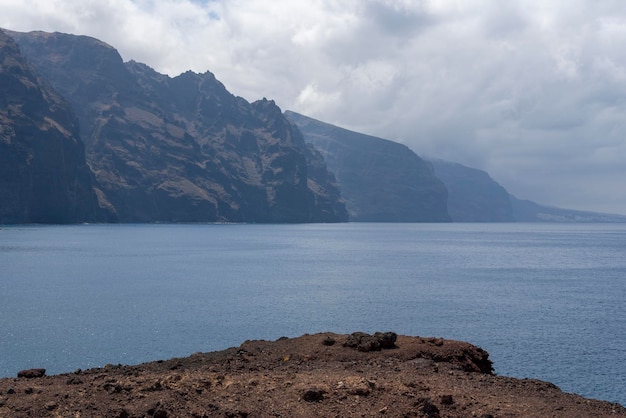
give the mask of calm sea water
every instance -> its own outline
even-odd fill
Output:
[[[626,404],[626,225],[460,224],[377,224],[357,223],[325,225],[129,225],[17,226],[0,228],[0,376],[13,376],[22,368],[43,367],[54,374],[110,364],[129,364],[233,347],[248,339],[271,339],[317,332],[392,331],[408,335],[437,336],[468,341],[488,350],[498,374],[547,380],[569,392]]]

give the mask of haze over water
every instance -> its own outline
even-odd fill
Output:
[[[362,224],[318,225],[129,225],[17,226],[0,228],[0,376],[13,376],[23,368],[45,367],[49,374],[119,363],[130,364],[237,346],[247,339],[271,339],[317,332],[392,331],[410,335],[433,336],[469,341],[489,351],[497,374],[548,380],[565,391],[626,404],[626,257],[626,224]]]

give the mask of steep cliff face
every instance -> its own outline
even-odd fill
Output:
[[[394,142],[350,131],[312,119],[290,111],[284,114],[299,127],[305,139],[322,153],[331,171],[335,174],[352,221],[397,222],[445,222],[450,221],[447,211],[447,192],[443,184],[433,173],[432,167],[405,146]]]
[[[433,165],[436,174],[444,183],[448,190],[448,211],[454,222],[510,222],[515,221],[512,205],[507,190],[490,177],[487,172],[455,163],[437,159],[429,160]]]
[[[253,103],[253,114],[267,126],[274,137],[287,138],[291,144],[301,151],[302,156],[288,156],[283,153],[276,153],[269,149],[263,153],[275,157],[268,161],[267,177],[271,184],[276,196],[284,196],[275,200],[283,203],[276,208],[285,214],[283,216],[292,217],[296,216],[295,207],[297,211],[305,210],[310,211],[309,218],[321,222],[330,222],[334,219],[339,218],[343,221],[348,221],[348,214],[337,183],[334,174],[329,172],[322,154],[311,146],[306,144],[300,130],[286,119],[274,102],[263,99]],[[307,171],[306,175],[300,170],[305,164]]]
[[[91,174],[85,160],[83,144],[79,138],[78,123],[67,102],[35,74],[23,58],[17,45],[12,38],[0,30],[0,223],[65,223],[106,220],[106,214],[100,209],[92,183]]]
[[[124,63],[115,49],[93,38],[54,33],[12,33],[24,53],[43,76],[70,101],[78,114],[88,161],[104,194],[116,209],[121,221],[144,222],[171,221],[286,222],[334,222],[347,220],[347,212],[329,175],[309,175],[320,170],[318,157],[310,152],[295,129],[286,121],[279,108],[271,101],[263,100],[252,104],[229,93],[211,73],[199,74],[188,72],[173,78],[160,74],[143,64],[132,62]]]

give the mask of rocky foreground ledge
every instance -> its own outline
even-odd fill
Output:
[[[497,376],[492,373],[492,365],[485,351],[468,343],[432,338],[401,336],[391,333],[341,335],[324,333],[290,339],[282,338],[276,341],[246,341],[239,347],[211,353],[199,353],[186,357],[131,366],[113,366],[46,377],[42,369],[21,372],[22,377],[0,379],[0,417],[152,417],[156,418],[189,417],[519,417],[626,417],[626,409],[618,404],[588,399],[563,392],[552,384],[540,381]]]

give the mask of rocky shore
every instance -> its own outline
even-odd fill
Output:
[[[577,395],[564,393],[553,384],[536,380],[510,378],[494,375],[487,352],[468,343],[434,338],[402,336],[389,332],[371,335],[360,333],[345,335],[324,333],[274,341],[246,341],[239,347],[211,353],[197,353],[187,357],[130,366],[116,365],[47,377],[43,369],[20,371],[20,377],[0,379],[0,417],[151,417],[160,418],[183,417],[480,417],[626,417],[626,408],[615,403],[587,399]]]

